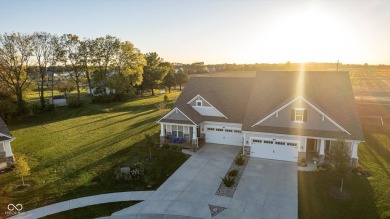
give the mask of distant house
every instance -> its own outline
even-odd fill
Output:
[[[189,81],[178,98],[172,110],[159,120],[161,127],[161,142],[170,141],[175,138],[182,137],[197,147],[199,141],[209,143],[240,146],[247,156],[294,162],[304,159],[312,162],[317,161],[322,162],[331,155],[332,148],[335,147],[337,139],[344,139],[351,150],[350,156],[353,163],[357,163],[358,157],[358,143],[365,141],[355,104],[354,96],[348,72],[331,72],[267,71],[245,76],[221,76],[191,77]]]
[[[0,170],[7,169],[5,168],[9,168],[13,165],[14,159],[14,158],[11,147],[10,142],[14,140],[15,139],[10,132],[6,125],[4,121],[0,118]]]

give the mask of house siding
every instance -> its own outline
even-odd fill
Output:
[[[313,130],[332,131],[340,131],[340,129],[324,116],[324,121],[322,120],[323,116],[320,113],[305,102],[301,100],[297,100],[297,101],[278,112],[278,118],[275,114],[258,125],[264,126],[279,127],[290,128],[309,129]],[[291,110],[295,108],[303,108],[307,110],[307,121],[303,123],[298,123],[291,120]]]
[[[190,121],[187,117],[178,110],[176,111],[175,111],[165,118],[165,119],[169,120],[167,119],[172,120],[177,120]]]

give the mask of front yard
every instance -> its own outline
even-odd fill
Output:
[[[390,158],[387,153],[390,153],[390,138],[383,134],[365,132],[366,143],[359,145],[359,161],[365,171],[369,171],[369,177],[363,176],[353,175],[344,181],[344,188],[350,196],[349,199],[343,200],[334,198],[330,193],[330,189],[339,187],[340,183],[340,178],[329,172],[299,172],[298,178],[299,182],[299,218],[303,219],[318,218],[382,218],[380,219],[390,218]]]
[[[65,108],[58,108],[54,111],[32,116],[8,125],[16,139],[12,143],[13,151],[16,157],[22,154],[26,154],[26,159],[31,169],[31,174],[25,180],[34,186],[28,190],[16,191],[15,187],[21,183],[21,179],[10,172],[5,173],[0,175],[0,198],[1,210],[6,209],[9,203],[21,203],[26,210],[74,198],[112,192],[143,190],[153,190],[157,188],[188,158],[179,151],[170,150],[154,147],[152,153],[153,159],[148,161],[149,151],[144,142],[144,134],[153,134],[158,139],[159,126],[155,122],[170,109],[158,111],[155,105],[163,100],[163,96],[159,96],[139,98],[123,103],[100,105],[87,104],[80,108],[75,109]],[[130,182],[114,182],[113,177],[115,169],[138,161],[144,163],[146,171],[144,179],[140,181]],[[169,100],[174,100],[180,92],[173,91],[169,96]]]

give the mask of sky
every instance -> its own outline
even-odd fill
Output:
[[[148,0],[65,0],[0,0],[0,33],[11,32],[32,33],[36,31],[44,31],[60,35],[67,33],[75,34],[83,38],[95,38],[109,34],[132,43],[144,53],[156,52],[168,62],[189,63],[202,61],[206,64],[235,63],[239,64],[250,63],[320,62],[336,62],[349,63],[390,64],[390,0],[329,0],[325,1],[301,0],[266,0],[248,0],[244,1],[218,0],[162,0],[158,1]]]

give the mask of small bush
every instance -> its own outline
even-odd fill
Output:
[[[235,163],[238,165],[242,166],[245,162],[245,161],[242,155],[240,155],[235,159]]]
[[[67,101],[68,103],[68,107],[71,108],[76,108],[81,107],[82,103],[82,101],[75,98],[72,98]]]
[[[120,168],[117,168],[115,172],[114,173],[114,180],[119,181],[131,181],[138,180],[143,178],[145,173],[145,169],[143,164],[139,162],[138,162],[129,166],[130,170],[130,172],[129,174],[125,174],[120,172]]]
[[[225,185],[225,186],[229,187],[233,186],[235,182],[235,178],[233,177],[226,176],[223,178],[221,178],[223,182]]]
[[[165,102],[161,102],[157,104],[156,103],[156,107],[158,111],[161,111],[165,109],[166,107],[166,103]]]
[[[167,101],[165,102],[169,101],[169,98],[165,93],[164,97],[164,101]]]
[[[228,175],[233,177],[237,176],[237,175],[239,171],[238,169],[233,169],[229,171]]]
[[[109,103],[113,102],[114,98],[113,95],[107,94],[109,95],[102,94],[104,95],[93,96],[92,101],[92,103],[97,104]]]
[[[162,145],[162,148],[167,149],[171,148],[170,147],[169,145],[165,143],[165,144]]]
[[[320,165],[320,167],[327,171],[331,171],[334,170],[334,165],[329,163],[324,163]]]
[[[363,172],[363,168],[361,166],[357,166],[355,167],[350,171],[355,174],[362,173]]]
[[[177,145],[173,145],[172,144],[171,149],[177,151],[181,151],[182,147],[183,146]]]

